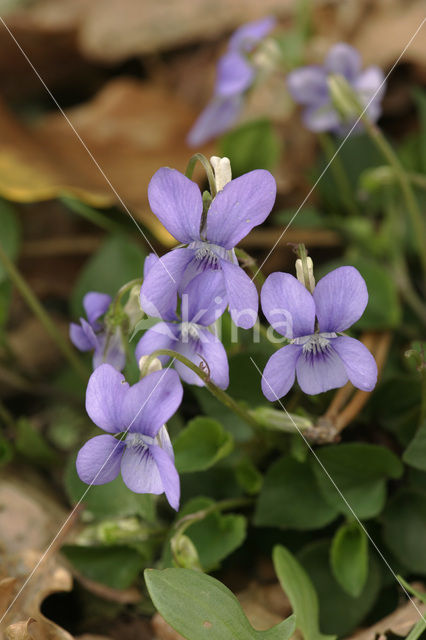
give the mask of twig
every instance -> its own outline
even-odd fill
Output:
[[[336,417],[335,426],[338,435],[360,412],[366,403],[369,397],[371,392],[367,392],[358,390],[355,394],[350,402],[342,412]],[[375,356],[378,368],[379,377],[381,373],[386,360],[391,341],[391,332],[386,332],[381,334],[375,350]]]

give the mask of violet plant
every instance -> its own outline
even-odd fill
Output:
[[[345,43],[337,43],[329,51],[322,66],[312,65],[293,70],[287,77],[287,87],[295,102],[304,107],[302,116],[305,126],[313,132],[319,132],[328,131],[342,135],[348,132],[357,120],[360,111],[355,107],[343,108],[333,100],[333,93],[329,85],[330,78],[334,76],[341,76],[346,81],[353,91],[361,107],[366,110],[366,115],[372,123],[377,121],[381,113],[381,104],[385,91],[385,82],[383,70],[376,66],[371,66],[364,70],[361,69],[361,56],[357,50]],[[362,127],[362,122],[356,127],[359,131]]]
[[[80,318],[80,324],[71,323],[70,328],[70,338],[75,347],[81,351],[93,351],[93,369],[104,363],[109,363],[117,369],[121,371],[125,364],[125,352],[122,333],[119,327],[115,328],[108,328],[105,319],[100,320],[101,317],[105,315],[109,308],[112,300],[109,295],[97,292],[88,292],[83,299],[83,306],[87,316],[87,322],[84,318]]]
[[[271,16],[260,20],[245,24],[234,32],[229,41],[227,51],[219,60],[217,66],[217,74],[213,97],[211,101],[200,115],[188,135],[188,144],[195,147],[200,145],[230,129],[237,122],[244,103],[244,96],[255,81],[257,72],[255,60],[250,56],[255,48],[273,29],[276,23],[275,18]]]
[[[79,352],[93,352],[86,392],[87,420],[77,456],[67,471],[67,489],[72,501],[86,503],[85,525],[63,552],[84,576],[122,590],[140,580],[142,569],[152,602],[168,622],[188,640],[197,640],[205,631],[213,640],[290,639],[296,627],[306,640],[347,636],[373,612],[376,601],[387,606],[388,576],[371,551],[375,538],[397,560],[405,577],[397,580],[404,589],[410,575],[426,575],[426,562],[420,546],[411,542],[425,529],[425,456],[424,345],[415,340],[426,323],[421,274],[426,268],[424,229],[418,190],[425,187],[420,172],[407,171],[398,148],[390,144],[377,124],[384,90],[383,73],[375,66],[362,71],[360,55],[342,42],[331,49],[323,64],[292,69],[284,81],[295,102],[303,106],[302,122],[318,136],[328,157],[335,157],[334,137],[324,137],[323,131],[342,137],[352,129],[360,145],[373,141],[387,165],[365,165],[354,178],[338,154],[328,192],[318,190],[319,211],[310,238],[322,227],[340,235],[329,262],[314,246],[316,282],[313,262],[302,242],[295,245],[295,269],[290,261],[260,264],[239,246],[253,230],[288,222],[276,206],[277,184],[271,171],[253,167],[233,179],[229,158],[192,156],[185,174],[171,168],[160,167],[147,186],[151,211],[176,241],[176,246],[159,257],[153,253],[136,261],[107,293],[95,293],[96,282],[82,300],[87,319],[71,324],[70,339]],[[259,541],[266,556],[273,540],[283,542],[271,550],[275,570],[296,614],[264,632],[253,629],[231,592],[208,574],[243,544],[248,555]],[[276,25],[268,18],[238,28],[219,63],[215,96],[190,133],[190,143],[199,144],[236,124],[246,94],[257,78],[255,51]],[[44,310],[29,296],[30,303],[86,385],[88,375],[77,354],[61,341]],[[0,245],[0,260],[23,293],[26,286]],[[205,170],[208,189],[202,190],[192,177],[197,160]],[[114,278],[114,267],[105,260],[101,268]],[[114,567],[106,582],[102,562]],[[295,231],[300,217],[291,211]]]

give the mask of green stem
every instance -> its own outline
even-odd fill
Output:
[[[184,356],[170,349],[160,349],[155,351],[147,358],[141,371],[141,378],[147,375],[151,362],[158,356],[166,356],[178,360],[197,374],[204,383],[208,390],[225,406],[241,418],[256,431],[274,430],[293,434],[298,430],[308,430],[313,426],[309,419],[298,416],[293,416],[290,418],[280,411],[277,411],[269,407],[259,407],[255,409],[246,409],[238,403],[224,391],[215,385],[210,379],[209,374],[204,371],[190,360]]]
[[[75,353],[73,349],[60,332],[18,270],[8,256],[0,243],[0,261],[9,275],[12,281],[36,317],[40,320],[46,331],[57,345],[62,353],[83,381],[87,383],[88,374],[87,370]]]
[[[399,251],[398,239],[402,231],[401,227],[399,214],[395,205],[394,190],[389,188],[384,192],[387,203],[385,210],[390,226],[392,237],[395,238],[390,255],[393,273],[397,287],[401,297],[426,326],[426,307],[422,300],[412,285],[404,254]]]
[[[118,291],[114,299],[113,305],[113,309],[114,315],[118,310],[118,308],[122,299],[124,295],[128,292],[136,285],[142,285],[143,279],[141,278],[136,278],[124,284]]]
[[[223,404],[241,418],[255,430],[263,429],[262,425],[245,409],[224,391],[215,385],[210,379],[209,374],[204,371],[190,360],[181,354],[169,349],[160,349],[155,351],[149,356],[145,362],[141,372],[141,377],[143,377],[148,373],[150,364],[154,358],[163,355],[178,360],[194,372],[204,383],[207,389]]]
[[[422,215],[410,183],[410,179],[400,161],[397,155],[379,128],[367,117],[363,116],[362,120],[366,130],[372,140],[387,161],[392,167],[398,180],[415,233],[420,258],[425,276],[426,274],[426,245],[424,241],[426,233]]]
[[[209,184],[210,192],[213,199],[217,193],[216,183],[212,166],[208,160],[204,155],[200,153],[196,153],[191,157],[189,161],[185,172],[185,176],[192,180],[193,171],[198,160],[201,163],[206,172]]]
[[[394,270],[396,283],[401,296],[411,308],[413,312],[417,315],[424,325],[426,325],[426,307],[414,288],[411,283],[407,267],[403,258],[395,260],[395,268]]]
[[[242,498],[233,498],[227,499],[217,502],[206,508],[196,512],[186,515],[177,521],[174,527],[179,535],[183,534],[185,530],[195,522],[203,519],[214,512],[249,506],[250,506],[255,502],[254,498],[249,498],[246,497]]]
[[[332,173],[343,203],[350,214],[356,216],[360,215],[353,196],[352,188],[339,154],[336,154],[336,148],[333,139],[328,135],[324,133],[320,133],[318,136],[319,141],[330,165],[330,169]]]

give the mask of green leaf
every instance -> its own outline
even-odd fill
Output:
[[[232,172],[234,177],[241,175],[255,169],[273,169],[278,161],[280,153],[280,145],[279,140],[270,121],[262,119],[245,124],[225,135],[220,142],[220,155],[228,157],[231,162]]]
[[[13,450],[11,445],[9,441],[4,437],[0,435],[0,465],[7,464],[13,457]]]
[[[327,633],[334,633],[340,637],[350,634],[363,620],[375,603],[381,587],[381,570],[374,554],[369,557],[369,568],[368,577],[364,588],[360,596],[356,598],[349,596],[341,587],[333,575],[330,565],[330,544],[328,540],[323,540],[309,545],[298,554],[298,559],[308,573],[318,594],[320,617],[320,628]]]
[[[383,514],[383,535],[386,543],[399,562],[406,568],[416,574],[426,574],[426,548],[424,541],[426,534],[426,492],[418,489],[403,489],[392,498]]]
[[[337,517],[338,511],[336,507],[330,505],[322,496],[318,488],[312,468],[308,462],[300,462],[288,455],[271,464],[265,476],[263,486],[257,502],[254,521],[257,526],[273,526],[303,530],[317,529],[330,523]]]
[[[426,604],[426,594],[425,592],[421,592],[410,584],[399,575],[397,577],[399,582],[403,585],[407,592],[414,596],[418,599],[424,604]]]
[[[384,506],[386,495],[386,478],[399,478],[404,470],[400,461],[391,451],[384,447],[363,443],[345,443],[322,447],[317,453],[319,459],[341,493],[341,495],[322,468],[316,460],[311,459],[311,464],[314,471],[319,488],[325,500],[332,506],[348,517],[353,518],[353,511],[348,507],[348,503],[359,519],[365,519],[373,517],[379,514]]]
[[[191,390],[203,412],[219,421],[229,433],[231,433],[236,442],[245,442],[251,439],[253,434],[251,427],[241,418],[233,413],[213,396],[206,388],[194,387]]]
[[[155,510],[155,498],[150,494],[136,494],[128,489],[119,475],[114,481],[104,485],[91,486],[88,492],[88,486],[79,479],[75,466],[75,457],[71,457],[65,472],[65,486],[71,503],[77,503],[84,494],[85,516],[97,520],[114,517],[118,518],[133,515],[138,515],[148,522],[154,522],[156,517]]]
[[[357,597],[362,593],[368,574],[368,542],[364,531],[357,522],[353,522],[342,525],[337,531],[333,539],[331,547],[331,566],[335,577],[339,584],[350,596]]]
[[[235,468],[235,473],[238,484],[242,487],[244,491],[250,495],[258,494],[262,486],[263,480],[262,475],[248,457],[243,457],[239,462]]]
[[[197,550],[201,565],[207,571],[217,568],[222,560],[238,548],[244,542],[246,535],[247,521],[243,515],[225,514],[215,511],[199,521],[195,521],[185,530],[185,534],[191,539]],[[208,498],[200,497],[189,501],[179,512],[179,518],[204,510],[213,505],[214,501]],[[169,542],[167,543],[164,559],[164,564],[172,564]]]
[[[380,330],[397,327],[401,321],[402,313],[397,287],[394,280],[387,270],[379,263],[363,257],[358,257],[354,259],[345,258],[334,261],[323,266],[319,271],[319,275],[323,276],[330,271],[342,265],[351,265],[358,269],[365,280],[369,295],[368,303],[363,315],[353,326],[354,329],[363,330]]]
[[[350,136],[339,151],[339,158],[344,168],[345,172],[354,191],[357,187],[360,175],[366,169],[383,164],[383,159],[375,145],[366,134],[362,134],[354,136]],[[341,205],[340,195],[337,189],[332,172],[327,171],[318,184],[318,188],[324,201],[325,209],[330,208],[335,210],[339,210]],[[327,162],[326,158],[322,158],[313,172],[313,176],[314,180],[319,177]]]
[[[20,229],[17,217],[14,209],[10,204],[3,200],[0,200],[0,227],[1,231],[0,236],[2,246],[9,258],[13,260],[17,256],[20,240]],[[3,283],[7,278],[7,273],[3,265],[0,262],[0,283]]]
[[[233,439],[231,434],[227,433],[219,422],[211,418],[200,416],[190,421],[185,429],[181,431],[174,443],[174,447],[175,459],[177,470],[181,473],[200,471],[207,469],[215,464],[220,460],[230,454],[233,448]]]
[[[273,559],[274,567],[281,585],[289,599],[296,617],[296,625],[303,635],[304,640],[330,640],[336,636],[327,636],[321,633],[319,627],[319,609],[317,593],[309,577],[304,569],[290,552],[285,547],[277,545],[273,550]]]
[[[15,447],[17,452],[37,465],[44,466],[48,466],[57,462],[58,458],[54,450],[47,442],[42,435],[31,423],[27,418],[23,417],[17,421],[16,428],[16,434]]]
[[[11,301],[11,297],[12,289],[10,281],[4,281],[0,283],[0,331],[2,331],[8,319],[10,305]]]
[[[136,550],[127,546],[91,546],[67,545],[61,548],[61,551],[79,572],[88,578],[95,581],[100,582],[110,587],[118,589],[124,589],[130,586],[135,580],[143,567],[143,560]]]
[[[426,622],[424,619],[420,619],[413,627],[408,635],[405,640],[417,640],[422,635],[426,628]]]
[[[296,227],[300,228],[319,229],[323,229],[325,224],[325,219],[323,214],[317,208],[310,206],[305,206],[300,209],[296,216],[297,209],[295,208],[280,210],[272,214],[275,223],[286,226],[290,223]]]
[[[114,296],[122,285],[129,281],[142,275],[143,269],[143,263],[146,253],[124,235],[116,235],[108,237],[100,248],[88,261],[80,274],[71,296],[71,305],[72,313],[77,317],[83,314],[82,301],[85,294],[90,291],[98,291]]]
[[[205,638],[213,640],[289,640],[294,631],[294,615],[267,631],[256,631],[249,623],[238,601],[229,589],[217,580],[200,572],[188,569],[168,569],[162,570],[146,569],[144,575],[148,590],[154,604],[166,621],[187,640],[201,640]]]
[[[419,427],[413,439],[404,452],[402,458],[405,463],[417,469],[424,471],[426,471],[426,420],[425,418]]]
[[[426,173],[426,91],[419,88],[416,88],[414,92],[414,96],[417,106],[419,114],[420,124],[420,136],[416,136],[416,140],[418,145],[420,157],[420,165],[419,170]]]
[[[406,637],[406,640],[417,640],[422,634],[426,628],[426,621],[423,616],[412,628],[410,632]],[[414,588],[408,583],[399,575],[397,577],[399,581],[404,587],[408,593],[410,593],[417,598],[424,604],[426,603],[426,593],[419,592],[418,590]]]
[[[407,446],[414,436],[416,427],[419,423],[421,407],[421,382],[418,373],[411,375],[406,373],[394,375],[381,384],[372,396],[370,405],[377,423],[385,429],[392,432],[403,446]]]

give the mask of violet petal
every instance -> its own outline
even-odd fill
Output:
[[[109,364],[102,364],[91,374],[86,391],[86,411],[93,422],[103,430],[112,433],[117,433],[123,430],[125,426],[125,421],[122,415],[122,410],[123,402],[129,390],[129,386],[122,374]]]
[[[261,295],[262,310],[271,326],[280,334],[290,339],[312,334],[315,326],[315,306],[313,297],[307,289],[291,274],[277,272],[268,276],[262,288]]]
[[[299,357],[302,352],[302,346],[291,344],[285,346],[274,353],[268,361],[263,372],[261,384],[263,393],[267,399],[272,402],[286,395],[294,384],[295,378],[296,364]]]
[[[175,169],[162,167],[153,175],[148,187],[148,199],[153,212],[171,234],[181,243],[186,243],[199,238],[199,230],[203,205],[201,193],[197,184]]]
[[[255,227],[263,222],[272,210],[276,195],[276,183],[270,171],[260,169],[252,171],[237,178],[228,183],[216,196],[213,200],[207,216],[206,236],[209,242],[217,244],[230,250]]]
[[[320,332],[338,332],[345,331],[362,316],[368,301],[368,293],[366,283],[357,269],[351,266],[343,266],[332,271],[319,280],[314,290],[313,296],[315,301],[316,313],[318,319]]]
[[[92,438],[81,448],[78,454],[76,462],[77,473],[82,481],[90,485],[102,485],[115,479],[119,475],[122,454],[125,444],[110,435],[100,435]]]
[[[372,391],[376,384],[378,372],[376,363],[374,358],[368,349],[360,341],[344,335],[332,340],[332,345],[335,350],[342,360],[351,383],[359,389],[366,391]]]

